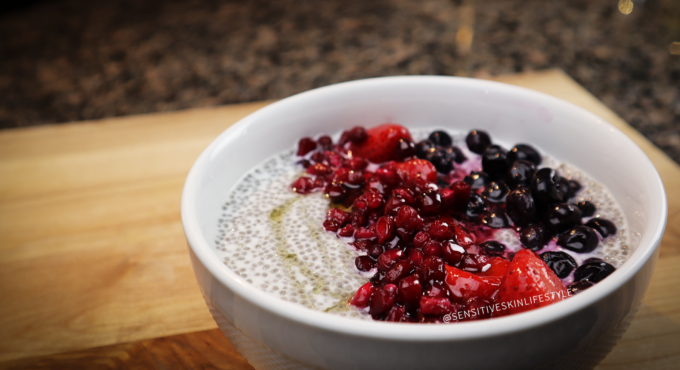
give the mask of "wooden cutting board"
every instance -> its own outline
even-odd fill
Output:
[[[192,272],[180,221],[180,198],[183,182],[192,163],[212,139],[234,122],[270,102],[246,104],[0,131],[0,348],[0,368],[199,368],[251,369],[217,329],[204,304]],[[630,136],[650,157],[665,183],[669,204],[668,224],[655,274],[640,311],[624,338],[599,367],[605,369],[676,369],[680,356],[680,239],[680,167],[560,70],[497,77],[496,80],[541,91],[574,103],[606,119]]]

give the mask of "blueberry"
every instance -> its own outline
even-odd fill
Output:
[[[562,177],[560,177],[558,183],[561,190],[564,195],[564,200],[566,201],[572,197],[574,195],[571,193],[571,189],[569,185],[569,180],[566,179]]]
[[[527,225],[535,219],[536,213],[536,209],[532,193],[527,189],[522,188],[511,191],[506,198],[506,209],[510,218],[516,225],[520,226]]]
[[[469,219],[475,219],[481,215],[486,211],[486,205],[483,199],[479,194],[475,193],[471,193],[470,198],[466,207],[465,214]]]
[[[425,159],[431,162],[439,173],[448,174],[453,168],[453,163],[455,159],[455,154],[451,151],[444,148],[437,148],[427,153]]]
[[[533,163],[525,160],[516,160],[506,172],[505,177],[506,182],[511,188],[515,188],[522,185],[528,186],[532,178],[536,171],[535,167]]]
[[[469,176],[466,176],[463,181],[470,186],[472,190],[476,190],[485,186],[489,183],[489,176],[485,172],[479,171],[472,171]]]
[[[542,160],[540,153],[537,150],[530,146],[525,144],[517,144],[508,154],[508,158],[510,162],[514,162],[518,160],[525,160],[531,162],[536,165],[540,164]]]
[[[453,154],[455,154],[455,158],[454,161],[459,164],[464,163],[467,159],[467,158],[464,154],[461,149],[453,145],[450,149]],[[448,147],[447,150],[449,150]]]
[[[587,226],[593,229],[599,233],[603,238],[607,238],[607,237],[616,233],[617,229],[614,223],[608,220],[600,218],[593,218],[586,223]]]
[[[504,254],[505,250],[505,245],[497,241],[493,240],[489,240],[484,242],[480,244],[481,249],[485,251],[486,251],[488,255],[498,256],[502,256]]]
[[[482,214],[480,222],[484,225],[495,229],[506,228],[510,227],[510,220],[507,215],[505,211],[500,209],[495,209],[497,210],[487,211]]]
[[[570,180],[568,181],[569,189],[569,196],[570,198],[577,194],[581,189],[581,184],[574,180]]]
[[[596,283],[602,280],[616,270],[615,267],[598,258],[592,258],[585,261],[583,265],[579,266],[574,273],[575,280],[580,281],[588,281],[592,283]]]
[[[504,184],[493,181],[483,189],[481,193],[482,196],[487,202],[497,204],[504,203],[509,192],[508,187]]]
[[[567,253],[557,251],[559,252],[545,252],[540,255],[541,258],[561,280],[565,278],[577,267],[576,261]]]
[[[416,155],[418,158],[425,159],[425,158],[428,154],[430,152],[436,149],[435,145],[432,141],[428,140],[423,140],[416,145]]]
[[[599,240],[597,235],[594,230],[587,226],[580,225],[573,228],[558,238],[557,244],[559,246],[572,251],[580,253],[588,253],[593,251],[597,247]]]
[[[547,230],[543,226],[535,224],[522,228],[520,232],[520,240],[524,248],[529,249],[534,251],[538,251],[542,249],[546,244],[549,240],[549,235]]]
[[[588,217],[592,216],[595,212],[596,208],[594,204],[588,201],[583,201],[575,204],[576,207],[581,211],[582,215],[582,217]]]
[[[473,152],[478,154],[482,154],[491,144],[491,140],[489,136],[486,132],[478,130],[473,130],[466,136],[466,143],[469,150]]]
[[[579,293],[584,290],[585,290],[594,285],[593,283],[587,280],[582,280],[584,281],[577,281],[568,286],[568,290],[572,295],[575,294]]]
[[[562,203],[550,208],[546,214],[544,221],[546,228],[551,232],[555,234],[561,233],[570,229],[575,226],[580,224],[582,215],[580,209],[573,205]]]
[[[535,173],[531,180],[531,187],[532,193],[536,202],[547,206],[554,203],[562,203],[565,199],[564,191],[560,185],[561,179],[557,172],[550,168],[542,168]]]
[[[416,151],[415,144],[411,140],[407,139],[400,139],[395,149],[395,156],[397,160],[402,161],[416,155]]]
[[[446,132],[439,130],[431,133],[428,138],[431,141],[436,145],[446,147],[452,145],[452,139]]]
[[[507,159],[507,151],[501,147],[497,145],[490,145],[482,155],[482,166],[483,170],[493,178],[502,178],[507,170],[509,166]]]

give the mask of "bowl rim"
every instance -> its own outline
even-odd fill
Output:
[[[346,335],[392,341],[425,342],[436,342],[479,338],[502,335],[529,329],[560,319],[591,305],[614,292],[635,276],[654,254],[660,243],[667,221],[667,200],[663,184],[657,170],[644,152],[626,135],[614,126],[596,115],[571,103],[540,92],[499,82],[460,77],[438,76],[395,76],[357,80],[335,84],[303,92],[275,102],[254,112],[243,118],[224,131],[205,148],[193,165],[184,184],[181,201],[181,213],[182,223],[189,246],[200,262],[220,283],[250,303],[273,314],[300,324]],[[512,92],[517,99],[526,99],[569,108],[597,123],[608,125],[612,133],[628,144],[642,156],[641,160],[653,170],[653,185],[660,192],[662,205],[658,217],[660,221],[656,226],[650,243],[645,245],[640,244],[626,262],[606,279],[587,290],[559,303],[517,314],[478,321],[458,322],[453,325],[415,325],[348,318],[309,309],[294,303],[284,301],[254,287],[235,274],[219,261],[202,232],[198,219],[196,206],[193,202],[206,166],[214,150],[222,146],[228,138],[241,132],[261,116],[288,104],[299,101],[319,93],[331,93],[336,90],[361,88],[367,84],[395,84],[439,83],[492,89],[502,93]]]

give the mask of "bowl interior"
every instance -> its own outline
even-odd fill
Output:
[[[274,154],[293,147],[301,137],[337,132],[356,125],[371,126],[387,122],[398,123],[410,128],[445,127],[453,130],[468,131],[474,128],[486,130],[494,141],[508,148],[517,143],[529,143],[558,159],[573,164],[599,182],[607,186],[624,211],[631,237],[632,256],[610,279],[606,279],[591,290],[606,293],[603,285],[611,284],[610,290],[634,274],[640,266],[636,261],[648,257],[661,236],[665,219],[665,194],[656,170],[641,150],[621,132],[595,115],[568,103],[533,91],[493,82],[451,77],[389,77],[344,83],[310,91],[277,102],[245,118],[222,134],[205,150],[192,169],[185,186],[182,202],[182,216],[189,243],[204,263],[211,258],[218,260],[212,250],[223,203],[229,190],[248,170]],[[217,260],[208,267],[218,278],[230,284],[243,285],[241,281]],[[548,311],[578,297],[536,311]]]

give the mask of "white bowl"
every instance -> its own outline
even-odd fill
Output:
[[[657,250],[665,227],[667,208],[663,185],[654,167],[642,151],[624,134],[600,118],[574,105],[534,91],[494,82],[454,77],[387,77],[349,82],[312,90],[274,103],[246,117],[225,131],[204,150],[190,171],[182,195],[182,220],[196,276],[206,302],[220,328],[245,358],[257,369],[325,368],[330,369],[473,369],[592,368],[609,352],[628,327],[647,288],[658,254]],[[389,323],[351,319],[322,313],[276,298],[253,287],[231,271],[218,259],[211,245],[216,235],[221,206],[229,190],[244,173],[271,155],[293,147],[300,137],[339,132],[354,125],[373,126],[386,122],[396,122],[411,128],[449,127],[466,131],[475,128],[487,130],[498,143],[527,142],[545,150],[558,159],[571,163],[608,187],[624,211],[632,238],[632,253],[628,261],[607,278],[593,287],[569,299],[540,309],[496,319],[441,325]]]

